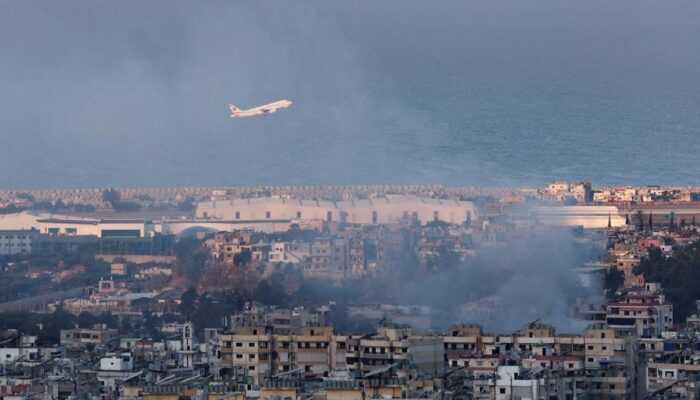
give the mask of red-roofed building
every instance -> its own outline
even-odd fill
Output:
[[[660,248],[661,244],[659,240],[655,239],[640,239],[637,244],[642,249],[649,250],[647,249],[654,248]]]

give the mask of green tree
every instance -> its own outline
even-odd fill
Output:
[[[181,211],[186,212],[190,212],[194,210],[195,208],[195,201],[193,197],[191,196],[187,196],[182,202],[178,204],[178,210]]]
[[[116,189],[112,188],[108,188],[103,191],[102,200],[105,202],[109,203],[113,206],[115,205],[113,204],[120,202],[121,199],[120,194]]]
[[[669,226],[669,230],[671,231],[675,230],[675,224],[674,220],[675,214],[674,212],[671,212],[670,217]]]
[[[132,324],[130,319],[128,318],[123,318],[121,322],[120,330],[122,333],[131,334],[133,329],[133,324]]]
[[[180,310],[183,315],[188,316],[192,314],[195,309],[195,305],[199,297],[197,291],[194,287],[190,287],[189,289],[182,294],[181,299]]]
[[[252,255],[250,251],[246,249],[245,249],[240,252],[234,255],[234,265],[239,266],[249,265],[252,260]]]
[[[606,291],[607,296],[612,297],[615,293],[624,283],[624,273],[615,267],[606,270],[604,278],[604,287]]]
[[[696,311],[695,301],[700,298],[700,242],[696,242],[690,245],[675,251],[671,257],[665,257],[659,248],[652,248],[648,250],[648,256],[641,260],[640,264],[634,269],[634,274],[642,274],[647,282],[660,282],[664,292],[669,300],[673,303],[675,321],[683,321],[687,315]]]
[[[638,230],[640,230],[640,231],[644,229],[644,214],[643,210],[640,209],[635,212],[635,214],[637,221]]]
[[[90,313],[86,311],[82,311],[78,316],[78,323],[81,328],[92,328],[95,324],[96,322],[96,318]]]

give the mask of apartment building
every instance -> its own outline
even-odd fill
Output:
[[[409,363],[418,374],[436,376],[444,374],[444,349],[442,337],[436,336],[413,336],[410,327],[393,326],[379,326],[376,335],[367,335],[360,337],[351,337],[346,340],[347,353],[346,360],[348,369],[362,375],[381,368],[396,364]]]
[[[251,251],[249,244],[245,241],[245,237],[238,232],[219,232],[211,239],[205,240],[205,245],[210,253],[213,260],[220,263],[233,265],[235,261],[235,257],[243,251],[246,250]]]
[[[223,333],[217,336],[219,352],[218,357],[221,368],[232,368],[243,372],[253,378],[254,382],[258,384],[262,382],[266,375],[272,372],[273,353],[275,350],[275,336],[267,329],[263,327],[237,327],[234,333]]]
[[[29,230],[0,230],[0,255],[27,254],[32,252],[32,243],[39,234],[38,230],[31,229]]]
[[[219,359],[221,367],[230,367],[245,370],[249,376],[253,377],[255,383],[260,384],[267,378],[280,374],[297,370],[305,377],[317,377],[326,376],[336,369],[345,370],[345,337],[334,335],[331,327],[319,326],[309,326],[303,328],[300,334],[274,334],[271,329],[263,327],[237,327],[233,333],[224,333],[218,336],[220,350]]]
[[[582,336],[557,334],[552,327],[533,323],[517,335],[494,335],[484,334],[479,326],[459,326],[448,329],[443,338],[446,364],[449,371],[463,370],[474,377],[474,398],[492,399],[497,398],[507,398],[511,395],[528,397],[523,393],[539,398],[546,393],[556,399],[581,398],[583,393],[592,398],[634,399],[639,385],[637,378],[636,340],[633,336],[619,337],[614,330],[600,327],[592,327],[586,330]],[[493,372],[511,377],[518,385],[503,387],[503,382],[494,381]]]
[[[107,343],[118,338],[118,331],[115,329],[111,329],[101,324],[99,324],[90,329],[86,328],[80,328],[64,330],[60,330],[60,344],[69,347],[79,347],[89,345],[98,345]]]
[[[232,333],[225,333],[218,336],[219,344],[219,360],[222,368],[236,368],[245,372],[259,384],[267,378],[286,373],[297,373],[310,378],[328,376],[338,371],[348,371],[356,376],[363,376],[378,369],[409,365],[413,374],[438,376],[444,373],[444,355],[442,337],[436,336],[412,336],[408,328],[398,328],[380,327],[376,335],[354,336],[335,335],[331,327],[323,326],[307,326],[298,334],[276,334],[263,327],[239,327]],[[402,370],[403,377],[408,377],[409,372]]]
[[[310,261],[304,267],[303,274],[307,277],[321,277],[336,280],[340,280],[346,277],[348,273],[347,260],[347,244],[344,238],[328,237],[320,237],[314,239],[310,247]]]
[[[606,323],[611,328],[622,334],[632,334],[641,337],[649,336],[654,337],[660,336],[663,332],[671,330],[673,323],[673,307],[671,303],[665,299],[664,295],[658,292],[639,291],[637,292],[630,292],[623,296],[620,300],[608,302]]]

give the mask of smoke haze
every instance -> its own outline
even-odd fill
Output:
[[[430,305],[436,312],[435,327],[442,330],[451,325],[459,323],[478,323],[491,332],[515,332],[529,322],[539,319],[567,332],[578,332],[586,326],[585,322],[576,319],[570,307],[576,297],[586,298],[601,293],[600,285],[594,284],[590,287],[584,286],[574,270],[590,259],[593,249],[588,246],[576,243],[570,231],[563,229],[548,229],[530,233],[525,237],[515,239],[495,248],[483,247],[479,248],[475,257],[458,266],[453,265],[442,271],[405,274],[400,286],[403,300],[408,304]]]
[[[414,183],[465,185],[539,184],[555,178],[589,178],[598,183],[696,183],[694,170],[670,167],[692,163],[700,148],[699,81],[700,2],[692,1],[502,1],[355,1],[266,2],[223,1],[195,2],[155,0],[110,2],[78,0],[61,3],[30,0],[0,4],[0,172],[0,188],[293,184]],[[295,105],[270,117],[230,120],[226,103],[248,107],[288,97]]]

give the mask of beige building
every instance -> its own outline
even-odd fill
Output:
[[[60,330],[60,344],[69,347],[76,347],[88,345],[97,345],[104,344],[118,337],[118,331],[115,329],[111,329],[101,326],[95,326],[93,329],[81,328],[65,330]]]
[[[608,303],[606,321],[608,326],[621,333],[625,333],[640,336],[649,336],[656,337],[660,336],[663,332],[672,330],[673,324],[673,307],[671,303],[666,300],[664,294],[642,291],[628,293],[623,298],[618,301]]]
[[[113,220],[86,218],[74,216],[40,213],[27,211],[19,213],[0,215],[0,230],[29,230],[34,229],[43,234],[55,236],[81,236],[90,235],[100,237],[148,237],[153,235],[153,224],[142,220]]]
[[[529,212],[530,216],[535,218],[544,225],[553,226],[580,226],[587,229],[599,229],[608,227],[608,223],[612,227],[620,227],[625,226],[625,218],[616,206],[552,206],[550,207],[533,207]]]
[[[235,332],[219,335],[220,347],[219,361],[222,367],[234,367],[246,371],[258,385],[271,376],[296,372],[307,378],[326,377],[338,371],[348,371],[363,375],[376,370],[398,364],[411,366],[413,373],[435,377],[444,373],[444,354],[442,336],[411,336],[410,329],[381,327],[375,336],[353,336],[335,335],[331,327],[317,326],[308,326],[303,328],[300,334],[274,334],[264,327],[236,327]]]
[[[476,398],[490,399],[495,398],[509,398],[511,389],[507,386],[502,388],[488,376],[503,366],[515,351],[519,354],[517,367],[527,370],[541,368],[546,371],[549,384],[534,380],[517,382],[523,385],[522,390],[533,390],[539,393],[547,391],[560,393],[565,398],[577,397],[581,398],[630,399],[636,398],[637,390],[641,389],[637,377],[637,349],[634,337],[618,337],[614,329],[600,328],[588,328],[583,335],[558,335],[551,327],[544,325],[534,325],[515,335],[497,335],[483,334],[479,326],[462,326],[449,329],[443,338],[446,357],[449,370],[462,369],[470,372],[477,376],[482,375],[487,377],[474,387]],[[562,383],[559,387],[553,388],[547,385],[554,382]]]
[[[260,384],[264,381],[266,377],[292,371],[298,367],[302,375],[308,377],[322,377],[337,369],[345,369],[345,337],[333,335],[332,327],[316,327],[310,326],[303,328],[301,334],[290,334],[286,335],[274,334],[264,327],[237,327],[233,333],[219,335],[220,349],[219,359],[222,367],[237,367],[247,371],[248,375],[252,377],[255,383]]]
[[[198,203],[195,217],[202,219],[233,221],[271,221],[316,220],[342,222],[357,224],[383,224],[396,222],[405,217],[413,217],[425,223],[438,219],[451,223],[460,224],[469,219],[476,220],[476,210],[473,203],[460,201],[397,195],[374,199],[355,199],[344,201],[307,200],[276,198],[239,199]]]

